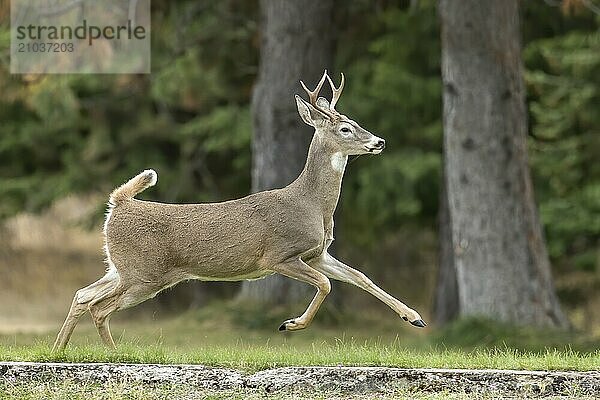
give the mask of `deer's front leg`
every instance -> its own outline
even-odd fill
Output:
[[[325,251],[322,256],[311,262],[311,266],[325,275],[330,278],[352,284],[370,293],[386,304],[391,308],[405,320],[418,327],[426,327],[425,323],[417,312],[389,294],[372,282],[366,275],[336,259]]]
[[[329,279],[322,273],[314,269],[298,258],[287,262],[275,265],[272,270],[282,275],[304,282],[311,284],[317,288],[317,292],[305,312],[299,317],[285,321],[279,328],[280,331],[290,330],[289,331],[305,329],[311,322],[323,301],[331,289],[331,285]]]

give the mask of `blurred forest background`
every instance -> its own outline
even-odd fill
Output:
[[[0,2],[0,324],[7,329],[53,329],[61,322],[75,290],[98,278],[103,272],[100,232],[107,195],[114,187],[145,168],[154,168],[159,174],[158,184],[140,197],[165,202],[213,202],[244,196],[251,191],[253,121],[250,104],[259,71],[261,35],[260,4],[256,1],[153,0],[152,5],[152,75],[9,75],[10,17],[8,1]],[[327,66],[333,77],[343,70],[348,80],[338,108],[387,141],[387,148],[379,157],[362,157],[348,165],[336,219],[335,253],[352,265],[356,265],[385,289],[420,311],[427,321],[432,320],[438,265],[438,216],[442,171],[442,98],[440,25],[436,1],[357,0],[337,3],[328,24],[332,32],[332,64]],[[529,131],[527,141],[532,176],[558,296],[574,327],[600,333],[600,112],[600,16],[588,1],[529,0],[520,2]],[[202,306],[217,300],[235,300],[242,284],[191,282],[168,291],[134,313],[168,313]],[[357,289],[336,284],[325,307],[343,311],[359,310],[393,316],[388,309]],[[296,91],[278,100],[293,105],[293,93],[301,93],[300,85],[294,81]],[[310,139],[310,129],[297,118],[297,123]],[[317,76],[303,78],[312,87]],[[297,148],[303,161],[308,148]]]

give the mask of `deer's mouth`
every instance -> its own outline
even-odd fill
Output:
[[[377,154],[381,153],[383,149],[382,147],[378,147],[368,146],[365,145],[364,147],[367,152],[373,154]]]
[[[373,154],[378,154],[382,152],[385,147],[385,140],[374,136],[373,138],[366,143],[363,143],[364,148],[370,153]]]

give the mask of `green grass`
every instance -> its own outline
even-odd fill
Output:
[[[600,350],[589,354],[572,351],[548,350],[541,352],[524,352],[508,348],[500,349],[464,351],[455,349],[410,349],[394,344],[340,342],[336,344],[314,343],[305,346],[285,345],[246,345],[241,343],[236,346],[226,346],[220,345],[203,347],[173,348],[161,345],[147,346],[123,342],[115,352],[97,345],[83,346],[74,346],[61,353],[52,353],[46,344],[24,347],[0,346],[0,359],[4,361],[75,362],[155,363],[172,364],[200,364],[235,368],[250,371],[283,366],[329,365],[358,366],[384,366],[410,368],[453,368],[555,370],[595,370],[600,364]]]
[[[598,340],[574,333],[516,328],[488,321],[472,319],[458,322],[444,329],[416,329],[396,318],[387,318],[374,314],[362,319],[343,318],[344,324],[327,317],[327,313],[306,330],[292,333],[281,333],[274,331],[279,322],[289,316],[289,311],[273,311],[258,313],[254,318],[251,311],[228,305],[214,305],[203,310],[184,313],[175,318],[154,320],[125,318],[116,320],[113,329],[118,348],[115,352],[102,346],[96,332],[89,320],[82,319],[67,350],[56,354],[49,351],[56,332],[39,335],[20,334],[0,336],[0,361],[159,363],[186,363],[228,367],[252,371],[274,367],[307,365],[384,366],[415,368],[473,368],[555,370],[594,370],[600,367],[600,353]]]

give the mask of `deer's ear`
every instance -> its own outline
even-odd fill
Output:
[[[304,122],[310,126],[315,127],[315,122],[322,119],[327,118],[324,114],[316,109],[310,104],[303,100],[300,96],[296,95],[295,97],[299,114]]]

